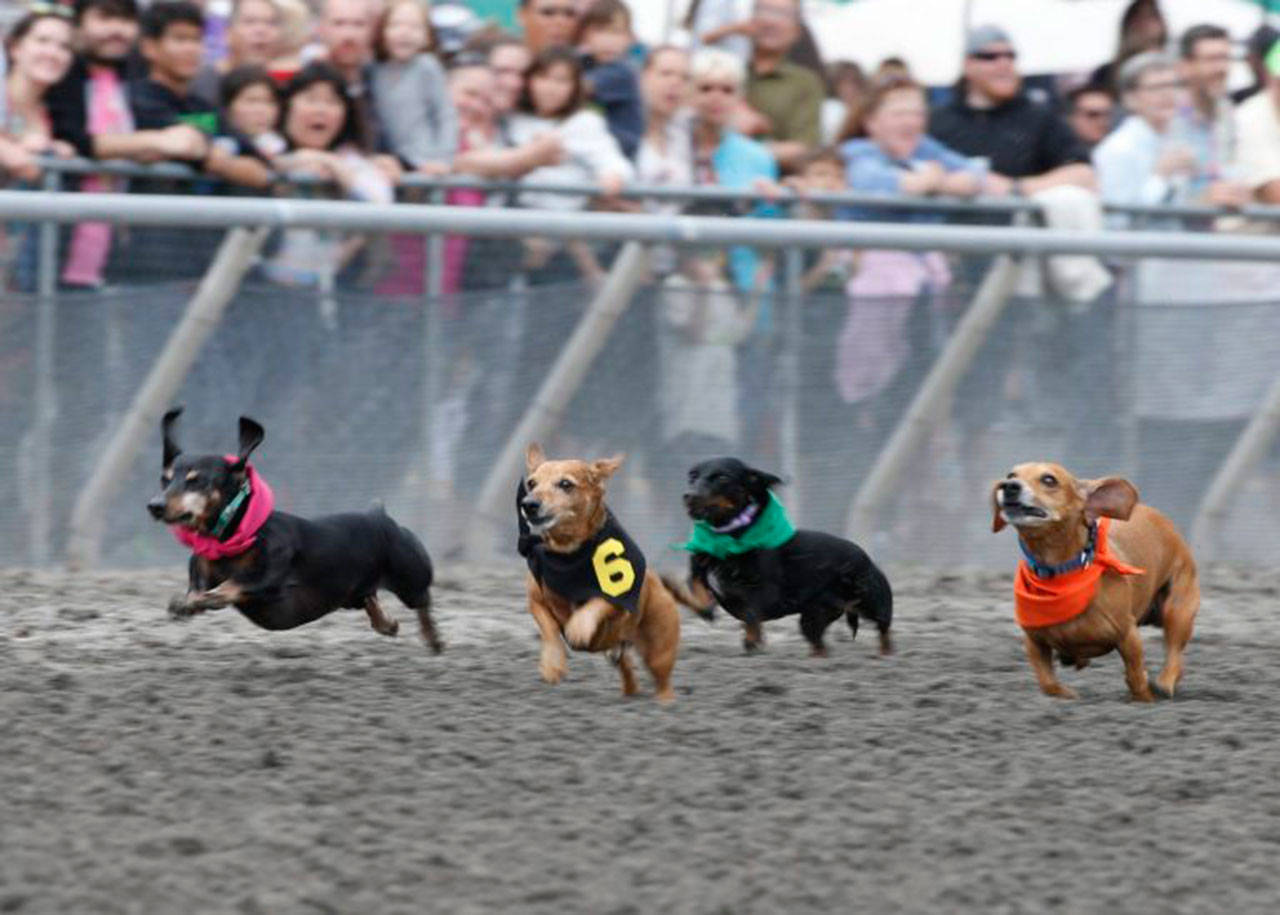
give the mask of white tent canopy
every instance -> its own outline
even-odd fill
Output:
[[[1113,56],[1120,19],[1130,0],[848,0],[842,3],[829,0],[803,0],[807,19],[826,61],[851,60],[872,68],[886,56],[902,56],[924,82],[935,85],[953,82],[959,75],[965,25],[999,24],[1009,32],[1020,52],[1020,69],[1025,73],[1059,73],[1089,70]],[[1260,8],[1248,0],[1160,0],[1174,35],[1196,23],[1211,22],[1225,26],[1237,39],[1243,39],[1263,20]],[[688,0],[630,0],[638,33],[648,42],[663,41],[682,19]]]
[[[826,61],[852,60],[871,68],[887,55],[905,58],[918,78],[932,85],[953,82],[960,74],[965,25],[997,24],[1006,30],[1020,53],[1019,68],[1023,73],[1065,73],[1089,70],[1113,56],[1120,18],[1130,0],[856,0],[848,4],[807,3],[806,16]],[[1226,28],[1238,39],[1244,38],[1263,21],[1259,6],[1239,0],[1162,0],[1160,5],[1174,36],[1195,23],[1215,23]]]

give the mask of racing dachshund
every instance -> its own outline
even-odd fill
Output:
[[[365,513],[336,514],[310,520],[275,510],[271,489],[247,460],[266,435],[261,425],[246,416],[239,419],[239,449],[235,455],[184,456],[172,436],[181,408],[176,408],[163,416],[162,491],[146,504],[153,517],[169,525],[178,541],[192,549],[188,592],[171,600],[169,611],[174,618],[188,618],[205,611],[233,606],[256,625],[269,630],[291,629],[313,621],[339,608],[364,608],[375,632],[394,637],[399,623],[382,609],[377,598],[378,588],[386,588],[417,613],[422,636],[433,653],[443,649],[431,617],[432,564],[421,541],[378,507]]]
[[[547,459],[537,443],[526,449],[526,474],[517,491],[518,550],[527,562],[526,588],[529,609],[541,633],[540,675],[546,683],[556,684],[568,673],[565,643],[578,650],[610,653],[620,671],[623,696],[636,695],[637,688],[627,650],[633,645],[654,679],[657,699],[665,703],[675,698],[670,680],[679,647],[680,621],[676,602],[656,575],[647,570],[643,554],[614,518],[605,503],[605,484],[623,462],[621,457],[592,461]]]
[[[1155,683],[1160,691],[1171,697],[1183,674],[1183,656],[1201,600],[1196,566],[1189,546],[1166,516],[1139,501],[1138,491],[1129,481],[1115,477],[1094,480],[1078,479],[1059,464],[1043,462],[1017,465],[991,488],[994,532],[1010,524],[1016,528],[1023,555],[1015,581],[1015,614],[1024,633],[1024,646],[1042,692],[1055,697],[1076,698],[1076,693],[1059,681],[1054,670],[1054,653],[1063,664],[1084,668],[1090,659],[1117,650],[1124,660],[1126,682],[1133,700],[1149,702],[1153,699],[1145,666],[1139,625],[1154,625],[1164,629],[1165,664]]]
[[[695,524],[693,539],[682,546],[691,552],[688,582],[664,580],[679,601],[709,619],[716,603],[745,625],[744,647],[749,653],[763,646],[763,622],[798,613],[800,629],[815,657],[825,656],[824,632],[842,614],[855,637],[862,616],[876,623],[881,654],[891,654],[892,590],[887,578],[861,548],[847,540],[820,532],[794,529],[771,489],[782,481],[777,476],[751,467],[732,456],[701,461],[688,472],[689,488],[683,497],[686,511]]]

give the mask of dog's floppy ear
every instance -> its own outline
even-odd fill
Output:
[[[625,459],[625,454],[616,454],[609,458],[596,460],[592,462],[591,467],[592,473],[598,481],[602,482],[610,478],[620,467]]]
[[[992,527],[992,532],[996,534],[1008,525],[1001,513],[998,496],[1000,481],[996,481],[991,490],[991,501],[993,510]]]
[[[1139,493],[1135,486],[1127,480],[1119,477],[1107,477],[1096,480],[1081,481],[1084,490],[1086,515],[1091,522],[1103,516],[1119,520],[1128,520],[1139,499]]]
[[[183,407],[179,406],[166,412],[161,421],[163,445],[163,458],[162,469],[170,467],[182,451],[173,438],[173,430],[178,418],[183,413]]]
[[[547,460],[540,444],[532,441],[526,448],[525,454],[526,470],[530,473]]]
[[[239,420],[239,449],[235,469],[242,468],[249,456],[265,438],[265,430],[259,423],[246,416],[241,416]]]
[[[747,480],[749,489],[762,495],[766,494],[772,487],[782,483],[782,479],[771,473],[753,468],[747,468]]]

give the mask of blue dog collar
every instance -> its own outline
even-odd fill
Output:
[[[1030,552],[1022,538],[1018,536],[1018,543],[1023,556],[1032,573],[1038,578],[1047,579],[1089,567],[1092,563],[1096,552],[1097,530],[1097,521],[1089,525],[1089,534],[1087,542],[1084,548],[1078,556],[1068,562],[1055,566],[1042,563]]]

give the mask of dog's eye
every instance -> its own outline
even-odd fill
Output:
[[[1015,475],[1013,472],[1011,472],[1007,474],[1005,479],[1014,479]]]
[[[531,478],[526,482],[526,490],[532,492],[536,487],[536,481]]]
[[[1057,479],[1051,474],[1043,474],[1040,479],[1043,484],[1049,487],[1055,487],[1058,483]]]
[[[565,478],[558,481],[557,487],[563,491],[568,492],[572,491],[575,487],[575,483],[569,479]]]

